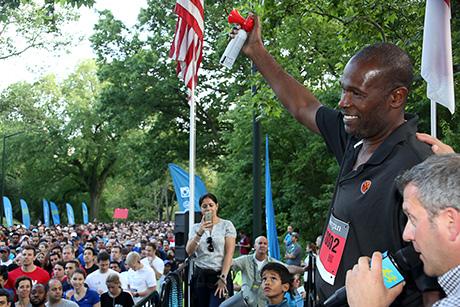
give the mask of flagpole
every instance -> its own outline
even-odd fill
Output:
[[[437,123],[436,116],[437,118],[436,111],[436,101],[435,103],[432,99],[431,102],[431,134],[433,137],[437,137]]]
[[[195,161],[196,147],[195,108],[195,76],[193,76],[191,81],[190,98],[189,96],[190,106],[190,122],[189,145],[189,203],[188,207],[189,211],[189,229],[191,229],[195,222],[194,218],[195,214]],[[187,285],[188,295],[187,299],[188,307],[192,306],[191,305],[191,289],[190,285],[191,279],[191,274],[189,274],[189,279]],[[195,58],[195,54],[193,51],[193,58]],[[195,72],[195,65],[193,65],[193,69]],[[188,272],[191,272],[190,268]]]
[[[189,228],[195,223],[194,219],[195,207],[194,208],[195,202],[195,164],[196,142],[195,115],[195,100],[194,93],[195,83],[196,82],[192,81],[192,87],[190,91],[190,120],[189,159],[189,194],[190,192],[189,201],[189,207],[188,205],[189,213]]]

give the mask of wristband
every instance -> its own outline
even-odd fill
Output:
[[[199,235],[197,236],[202,237],[203,233],[199,234],[199,232],[197,232],[196,235]]]

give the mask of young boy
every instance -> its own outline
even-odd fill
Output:
[[[290,285],[290,281],[292,277],[287,268],[282,264],[273,262],[269,262],[261,269],[262,285],[263,291],[269,302],[268,307],[287,307],[289,306],[286,299],[284,298],[284,294],[289,291]]]

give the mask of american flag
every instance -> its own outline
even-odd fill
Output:
[[[198,72],[202,59],[204,24],[204,13],[203,8],[204,0],[177,0],[175,8],[175,12],[178,16],[178,20],[176,25],[175,36],[170,51],[170,57],[178,61],[177,66],[177,73],[181,79],[183,79],[187,87],[191,89],[196,87],[198,76]]]

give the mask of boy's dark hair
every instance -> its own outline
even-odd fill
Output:
[[[97,262],[104,261],[108,261],[110,260],[110,256],[107,252],[104,251],[100,252],[97,256]]]
[[[94,249],[90,247],[86,247],[85,249],[84,247],[84,251],[89,250],[92,252],[93,256],[97,255],[96,254],[95,249]]]
[[[121,268],[120,263],[119,263],[116,261],[110,261],[110,264],[115,264],[120,268]]]
[[[65,270],[65,262],[61,260],[58,261],[54,264],[57,265],[58,265],[64,268]]]
[[[265,271],[273,271],[277,273],[280,277],[282,284],[290,284],[292,277],[287,268],[282,264],[275,262],[270,262],[263,266],[261,273],[260,273],[262,277]]]
[[[36,256],[36,252],[37,254],[35,247],[34,247],[31,245],[27,245],[23,247],[22,250],[22,251],[27,250],[32,250],[33,252],[33,256]]]

